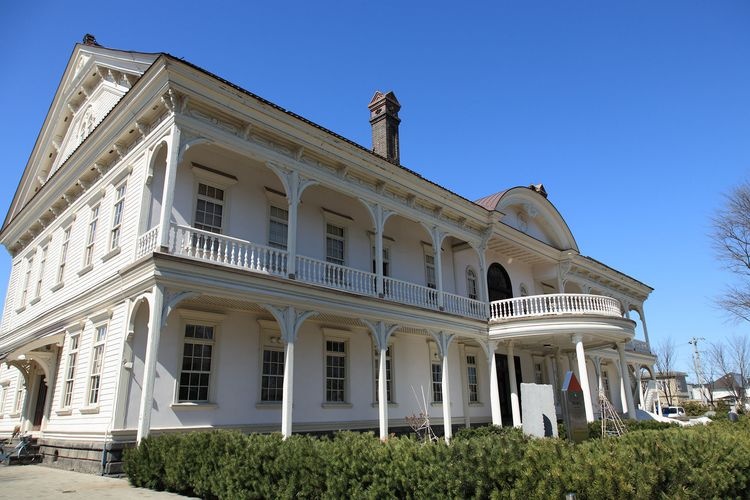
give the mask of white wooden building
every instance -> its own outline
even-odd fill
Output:
[[[38,436],[47,461],[84,470],[116,471],[119,449],[153,433],[212,428],[284,433],[370,428],[385,438],[420,410],[423,390],[433,423],[450,439],[452,427],[477,424],[520,425],[523,416],[517,387],[522,382],[553,383],[557,398],[564,372],[574,370],[583,383],[588,419],[597,418],[599,386],[618,409],[632,416],[640,396],[639,374],[653,365],[642,307],[652,288],[581,253],[570,230],[541,185],[517,187],[472,202],[399,165],[398,104],[395,94],[376,92],[370,103],[373,149],[367,149],[185,61],[169,56],[107,49],[88,36],[73,51],[2,228],[0,241],[12,256],[12,269],[0,330],[0,438],[19,427]]]

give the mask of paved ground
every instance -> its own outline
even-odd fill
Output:
[[[126,479],[108,478],[89,474],[66,471],[51,468],[40,465],[10,466],[0,465],[0,499],[9,499],[28,498],[37,500],[52,499],[155,499],[181,499],[186,498],[175,494],[131,487]]]

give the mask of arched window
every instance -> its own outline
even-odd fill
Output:
[[[470,299],[477,300],[478,298],[478,293],[477,276],[474,270],[470,267],[466,269],[467,291],[467,295]]]
[[[487,275],[488,297],[490,302],[500,300],[508,299],[513,297],[511,281],[507,272],[499,263],[494,263],[489,267]]]

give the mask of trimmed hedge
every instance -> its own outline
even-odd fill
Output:
[[[735,424],[720,422],[705,427],[632,430],[619,438],[591,439],[576,446],[562,439],[529,439],[516,429],[485,427],[458,432],[450,446],[443,443],[423,443],[409,437],[393,438],[382,444],[372,433],[341,432],[331,439],[297,435],[283,441],[279,435],[248,435],[227,431],[168,435],[145,439],[139,447],[126,451],[125,468],[132,485],[209,498],[514,498],[563,498],[566,492],[575,492],[578,498],[711,498],[748,497],[750,490],[750,418]]]

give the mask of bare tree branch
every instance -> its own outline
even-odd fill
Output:
[[[655,353],[657,357],[656,364],[657,371],[661,373],[663,378],[662,389],[667,400],[667,405],[672,406],[675,386],[669,378],[674,377],[674,364],[676,360],[675,350],[676,350],[675,344],[671,337],[664,339],[657,345]]]
[[[712,233],[713,245],[717,256],[725,268],[740,276],[750,278],[750,183],[746,182],[737,187],[725,197],[724,205],[712,219],[713,229]],[[740,320],[750,321],[750,283],[744,283],[741,287],[731,286],[717,300],[717,304],[728,312],[730,316]]]

